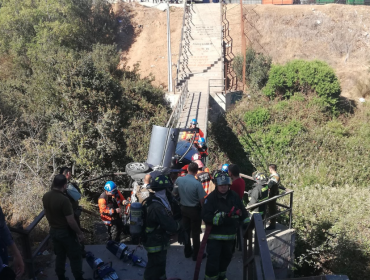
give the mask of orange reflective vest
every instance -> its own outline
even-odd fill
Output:
[[[182,138],[180,139],[187,140],[191,140],[193,137],[194,133],[190,132],[183,132],[182,136],[181,136]],[[195,138],[194,143],[198,143],[199,137],[200,137],[204,138],[204,134],[201,129],[199,129],[199,133],[196,133],[196,134]]]
[[[123,196],[120,191],[117,190],[117,193],[113,196],[109,196],[104,192],[101,194],[98,200],[99,209],[100,213],[100,216],[104,224],[107,225],[111,226],[111,221],[120,217],[118,213],[116,213],[115,209],[120,208],[122,212],[123,211],[122,202],[125,200]]]
[[[199,171],[195,177],[197,180],[201,182],[204,190],[207,194],[208,195],[209,193],[209,189],[211,178],[210,174],[207,172],[203,171]]]

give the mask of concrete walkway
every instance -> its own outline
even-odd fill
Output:
[[[173,243],[168,251],[167,260],[167,278],[179,278],[183,280],[189,280],[193,279],[195,263],[191,258],[185,259],[183,251],[183,247],[177,243]],[[134,266],[129,262],[124,262],[119,260],[102,245],[87,245],[86,250],[91,252],[105,262],[111,262],[118,275],[120,280],[143,280],[144,268]],[[229,266],[227,275],[229,279],[242,279],[242,252],[236,251]],[[52,266],[44,270],[45,279],[52,280],[57,280],[54,270],[54,258],[50,265]],[[93,278],[93,272],[85,260],[83,262],[84,278]],[[70,280],[74,279],[70,269],[69,260],[66,265],[66,275]],[[141,256],[147,261],[146,250],[138,248],[136,255]],[[204,259],[201,267],[199,279],[204,279],[205,264],[207,259]],[[133,245],[128,246],[133,249],[137,247]]]

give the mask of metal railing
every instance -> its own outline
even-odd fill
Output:
[[[266,235],[261,214],[256,212],[252,217],[247,230],[244,235],[243,265],[243,280],[275,280],[275,276],[267,241]]]
[[[34,265],[34,261],[37,256],[41,250],[45,247],[50,238],[49,234],[45,237],[34,251],[32,251],[32,244],[30,239],[30,235],[35,228],[41,221],[45,216],[44,210],[42,210],[38,216],[32,221],[32,223],[25,228],[21,228],[9,227],[10,231],[19,234],[21,238],[21,243],[22,253],[26,268],[27,273],[29,279],[37,280],[37,274]],[[85,209],[81,211],[91,215],[96,215],[96,214]]]
[[[263,201],[264,202],[257,203],[246,207],[246,211],[254,208],[258,206],[266,205],[271,202],[281,198],[288,195],[290,196],[289,202],[289,206],[279,203],[276,202],[276,205],[285,209],[285,210],[282,211],[274,215],[267,217],[265,215],[264,222],[264,226],[266,226],[267,221],[273,218],[275,218],[282,215],[286,213],[289,213],[289,230],[292,226],[292,215],[293,201],[293,197],[294,191],[289,189],[285,189],[285,192]],[[241,177],[251,180],[254,180],[249,176],[244,174],[240,174]]]
[[[187,6],[187,1],[185,0],[183,1],[184,5],[183,9],[184,9],[182,25],[181,37],[179,45],[178,61],[177,65],[177,69],[176,86],[177,86],[179,82],[179,73],[180,67],[181,61],[180,63],[182,52],[183,46],[184,33],[185,27],[186,29],[185,23],[186,15],[188,11]]]
[[[166,125],[167,128],[176,126],[184,107],[188,92],[188,81],[186,81],[184,85],[182,87],[181,93],[178,100]]]

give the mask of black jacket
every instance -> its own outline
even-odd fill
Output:
[[[210,234],[209,239],[226,240],[230,240],[235,239],[235,235],[239,224],[242,222],[246,223],[249,222],[247,212],[239,196],[236,192],[229,190],[226,195],[222,195],[216,190],[207,196],[202,209],[202,218],[207,225],[212,225],[212,229]],[[230,217],[228,215],[234,206],[234,213],[232,213]],[[235,210],[240,210],[240,215],[236,215]]]
[[[267,199],[268,199],[268,190],[269,190],[268,186],[266,182],[258,181],[254,185],[253,189],[248,192],[249,200],[248,206],[261,202]],[[254,213],[259,212],[263,215],[265,212],[266,205],[261,205],[263,206],[256,207],[251,209],[251,213],[252,211]]]

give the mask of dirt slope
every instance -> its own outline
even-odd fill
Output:
[[[131,26],[124,28],[119,37],[120,38],[119,45],[122,50],[121,68],[125,64],[131,68],[135,63],[140,62],[140,72],[142,77],[148,76],[151,72],[155,77],[154,85],[161,86],[166,90],[168,85],[167,79],[168,75],[167,64],[167,20],[166,11],[162,11],[155,8],[148,8],[136,3],[120,3],[114,5],[114,10],[117,15],[123,16],[129,14]],[[172,64],[175,65],[177,64],[183,16],[183,8],[170,7],[171,40],[172,58]],[[176,76],[176,67],[172,68],[174,79]]]
[[[251,45],[257,50],[270,55],[275,63],[284,63],[293,59],[319,59],[325,61],[334,68],[341,81],[342,95],[353,98],[359,95],[355,88],[356,82],[370,78],[368,71],[370,64],[370,6],[353,6],[332,4],[330,5],[294,5],[288,6],[266,5],[244,5],[244,11],[248,19],[245,24],[245,32],[248,38],[246,43]],[[230,35],[233,39],[233,54],[241,53],[240,9],[238,5],[228,5],[228,12],[227,17],[230,23]]]
[[[349,97],[358,97],[359,93],[354,89],[358,80],[362,81],[369,77],[367,70],[370,65],[370,6],[353,6],[332,4],[330,5],[291,5],[287,6],[269,5],[244,5],[244,11],[247,15],[248,21],[245,26],[247,41],[257,50],[270,55],[275,63],[284,63],[292,59],[319,59],[325,61],[335,69],[341,81],[343,95]],[[129,34],[122,32],[120,37],[123,48],[122,62],[132,67],[134,63],[140,61],[142,77],[153,73],[156,79],[153,83],[167,88],[167,54],[166,31],[166,12],[161,11],[154,8],[147,8],[135,3],[126,3],[114,5],[116,13],[122,13],[124,8],[131,16],[132,26],[125,31]],[[183,9],[171,7],[171,28],[172,60],[173,66],[177,63],[183,13]],[[227,17],[230,23],[230,35],[233,39],[232,46],[234,54],[240,53],[241,38],[240,23],[240,10],[239,5],[229,4]],[[174,78],[177,69],[173,67]]]

